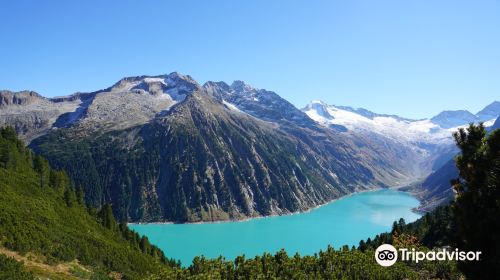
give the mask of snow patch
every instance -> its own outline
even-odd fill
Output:
[[[487,127],[488,127],[492,126],[495,122],[497,118],[494,118],[490,120],[484,122],[484,126]]]
[[[146,78],[145,77],[144,82],[149,83],[156,83],[158,82],[163,84],[166,85],[165,80],[162,78]]]
[[[457,128],[444,129],[433,123],[429,119],[413,121],[386,116],[378,116],[371,119],[356,113],[328,105],[318,100],[314,100],[305,112],[309,117],[323,126],[338,125],[343,126],[352,131],[364,131],[376,133],[393,139],[399,142],[411,142],[438,143],[452,143],[452,133]],[[325,112],[333,118],[328,118],[324,116]]]
[[[238,108],[233,104],[228,102],[224,100],[222,101],[224,105],[225,105],[230,109],[236,111],[244,113]]]

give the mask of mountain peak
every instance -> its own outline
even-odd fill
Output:
[[[446,129],[463,125],[473,122],[477,122],[477,116],[466,110],[446,110],[431,118],[431,121],[441,127]]]
[[[145,84],[149,85],[154,84],[162,84],[170,89],[179,85],[183,85],[192,88],[197,88],[201,86],[190,76],[181,74],[178,72],[173,72],[168,74],[149,76],[151,75],[134,76],[126,77],[119,80],[119,81],[109,88],[103,91],[113,90],[111,89],[120,90],[129,90],[141,84]]]
[[[185,75],[178,72],[173,72],[167,75],[164,75],[165,77],[170,79],[174,81],[181,81],[198,86],[199,88],[199,85],[197,81],[193,79],[190,75]]]
[[[228,84],[223,81],[219,81],[217,82],[213,81],[209,81],[202,85],[203,88],[208,89],[220,88],[226,91],[230,91],[231,89],[231,88]]]
[[[334,117],[329,114],[328,111],[328,104],[320,100],[313,100],[303,109],[301,110],[305,111],[312,112],[323,118],[330,120],[334,119]],[[309,117],[311,117],[316,120],[319,120],[313,116],[309,115]]]
[[[499,118],[497,117],[500,116],[500,102],[498,101],[494,101],[483,109],[477,113],[478,118],[479,116],[480,121],[487,121],[495,118]]]
[[[240,92],[246,92],[255,91],[256,89],[243,81],[239,80],[234,80],[230,87],[235,91]]]
[[[309,103],[312,105],[313,104],[319,104],[325,106],[329,105],[328,104],[321,100],[317,99],[313,100]]]

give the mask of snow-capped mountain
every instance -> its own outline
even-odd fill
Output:
[[[495,101],[476,114],[472,114],[471,112],[464,110],[444,111],[435,116],[431,120],[432,122],[438,125],[442,128],[454,128],[465,125],[469,123],[475,123],[484,122],[485,126],[491,126],[500,114],[500,102]]]
[[[224,82],[207,82],[202,87],[217,98],[224,101],[228,106],[232,106],[232,108],[240,110],[262,120],[283,124],[292,123],[303,126],[314,126],[315,124],[305,113],[298,109],[292,104],[274,92],[263,89],[257,89],[249,85],[242,81],[234,81],[230,86]]]
[[[452,133],[459,127],[464,126],[471,122],[485,121],[485,126],[491,126],[500,113],[495,102],[476,115],[466,111],[445,111],[430,119],[415,120],[407,119],[398,116],[379,114],[363,109],[354,109],[350,107],[329,105],[316,99],[302,109],[311,119],[324,126],[337,130],[341,128],[347,132],[365,135],[372,138],[377,136],[380,141],[384,141],[389,145],[402,147],[415,152],[410,160],[419,162],[420,173],[423,177],[430,172],[437,169],[454,155],[456,151],[452,137]]]
[[[338,125],[342,126],[351,131],[376,133],[389,138],[395,141],[402,142],[429,143],[451,143],[450,135],[451,130],[441,128],[430,120],[426,119],[422,120],[412,120],[394,116],[376,114],[364,109],[363,110],[371,113],[369,118],[366,113],[362,115],[355,110],[347,110],[343,107],[329,105],[316,99],[306,106],[303,110],[309,117],[324,126]]]
[[[143,124],[153,119],[156,115],[166,113],[174,105],[184,100],[187,95],[200,88],[199,84],[189,76],[174,72],[167,75],[130,77],[122,79],[109,88],[89,93],[76,93],[67,97],[46,98],[35,92],[20,92],[0,91],[0,126],[5,124],[14,126],[22,138],[28,142],[52,129],[74,126],[79,126],[88,131],[105,131],[123,129],[137,125]]]
[[[466,110],[457,110],[453,111],[444,111],[435,116],[430,119],[431,122],[437,125],[442,128],[447,129],[457,127],[473,122],[474,123],[479,121],[478,117]]]
[[[311,119],[325,126],[338,125],[345,127],[350,130],[359,131],[366,131],[380,134],[398,141],[406,141],[424,143],[449,143],[451,140],[451,133],[457,129],[470,123],[484,122],[486,127],[491,126],[500,114],[500,102],[494,102],[475,115],[465,110],[449,111],[444,111],[434,117],[428,119],[416,120],[408,119],[393,115],[377,114],[362,108],[354,109],[350,107],[329,105],[319,100],[315,100],[302,109]]]

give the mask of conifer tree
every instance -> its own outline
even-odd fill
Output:
[[[40,180],[40,185],[43,189],[44,186],[46,173],[48,172],[49,168],[48,162],[42,157],[38,155],[36,155],[33,160],[33,166],[34,170],[38,173]]]
[[[460,173],[460,179],[453,180],[452,183],[457,194],[455,204],[453,208],[458,230],[457,246],[461,249],[467,251],[482,251],[481,260],[477,262],[463,262],[459,264],[469,279],[486,279],[494,275],[500,275],[500,130],[493,131],[488,137],[482,124],[477,126],[472,124],[466,129],[461,128],[454,135],[455,140],[462,153],[455,159]]]
[[[109,229],[115,229],[116,227],[116,221],[113,214],[111,205],[107,203],[101,209],[99,213],[99,216],[101,219],[102,224]]]

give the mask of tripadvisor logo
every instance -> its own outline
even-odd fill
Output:
[[[472,251],[467,252],[456,249],[453,251],[449,251],[444,249],[439,251],[430,251],[426,252],[420,251],[416,251],[413,247],[411,250],[404,248],[399,249],[400,260],[405,261],[413,261],[417,263],[424,260],[433,261],[437,260],[440,261],[448,260],[463,261],[479,261],[481,252],[479,251],[474,252]],[[398,250],[391,245],[387,244],[382,244],[376,249],[375,254],[375,259],[378,264],[385,267],[392,266],[398,259]]]
[[[396,248],[391,245],[387,244],[382,244],[376,249],[375,254],[375,259],[379,265],[384,266],[386,267],[391,266],[397,261],[398,255]]]

